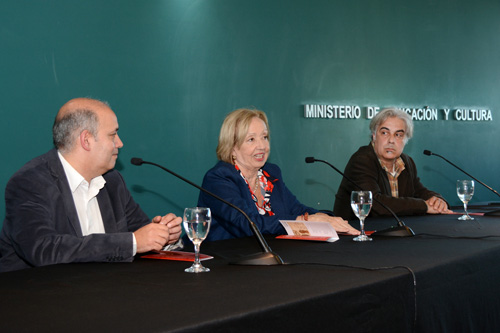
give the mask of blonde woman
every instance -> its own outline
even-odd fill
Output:
[[[258,110],[244,109],[238,109],[227,115],[221,127],[217,151],[218,163],[208,171],[203,180],[203,187],[232,203],[244,210],[263,234],[284,234],[285,231],[278,220],[299,220],[322,221],[332,224],[337,231],[357,235],[359,231],[351,227],[345,220],[318,212],[314,209],[301,204],[285,185],[280,168],[276,165],[267,162],[270,151],[269,129],[267,117],[264,112]],[[201,192],[198,205],[211,208],[213,218],[208,240],[216,240],[250,236],[252,232],[247,221],[242,214],[225,204]]]

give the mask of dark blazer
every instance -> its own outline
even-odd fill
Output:
[[[149,223],[149,219],[132,198],[119,171],[112,170],[103,175],[106,183],[97,196],[106,234],[93,234],[83,237],[77,213],[65,172],[57,154],[57,150],[53,150],[30,161],[12,176],[5,189],[6,215],[0,237],[0,272],[53,264],[76,262],[96,262],[133,261],[133,239],[132,232]]]
[[[398,178],[398,182],[399,198],[392,197],[390,186],[386,171],[382,168],[371,144],[366,146],[360,147],[358,151],[352,155],[345,169],[344,173],[346,177],[352,180],[364,190],[371,191],[376,199],[382,202],[393,210],[398,215],[414,215],[425,214],[427,210],[426,200],[434,196],[442,198],[440,194],[429,190],[421,183],[417,174],[417,169],[413,160],[406,154],[401,154],[401,158],[405,164],[405,168]],[[351,191],[360,190],[344,178],[341,183],[337,192],[334,208],[334,214],[348,220],[356,219],[350,204],[350,199]],[[374,200],[370,216],[389,215],[391,214]]]
[[[251,196],[248,186],[234,165],[220,161],[205,174],[202,187],[241,208],[258,227],[263,234],[284,234],[285,230],[278,220],[295,220],[297,216],[301,215],[307,212],[313,214],[318,211],[300,203],[284,184],[279,167],[270,163],[266,163],[263,168],[271,177],[267,179],[272,181],[274,186],[270,199],[271,208],[275,216],[264,216],[260,215]],[[198,206],[211,208],[212,214],[212,222],[207,240],[215,240],[242,237],[253,235],[248,222],[240,212],[203,192],[200,192]]]

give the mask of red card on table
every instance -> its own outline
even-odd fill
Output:
[[[141,256],[141,258],[154,259],[170,260],[181,261],[187,261],[194,262],[195,258],[195,254],[193,252],[173,251],[157,251],[157,252]],[[206,260],[213,259],[213,257],[205,254],[200,254],[199,256],[201,261]]]
[[[376,231],[369,231],[365,230],[365,234],[368,236],[369,236],[375,232]],[[338,232],[338,235],[351,235],[345,232]]]
[[[287,235],[281,235],[276,237],[276,239],[280,239],[299,240],[318,241],[333,242],[337,240],[336,238],[332,239],[332,237],[320,236],[307,236]],[[369,236],[370,235],[374,233],[374,231],[365,231],[365,234]],[[337,232],[338,235],[349,235],[348,233],[344,232]]]
[[[469,212],[468,214],[470,215],[483,216],[486,214],[483,212],[473,213]],[[448,214],[452,215],[463,215],[466,213],[464,212],[453,212]]]
[[[299,240],[316,241],[320,241],[331,242],[337,240],[337,238],[332,239],[334,240],[329,240],[333,238],[333,237],[313,236],[305,236],[287,235],[279,235],[281,236],[277,236],[276,239],[280,239]]]

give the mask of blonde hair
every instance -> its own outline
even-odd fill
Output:
[[[226,116],[220,130],[218,145],[216,150],[217,158],[222,161],[229,163],[234,164],[232,151],[234,147],[241,147],[247,134],[251,122],[253,118],[261,119],[265,124],[267,128],[269,137],[269,128],[267,116],[263,111],[252,109],[241,108],[233,111]]]

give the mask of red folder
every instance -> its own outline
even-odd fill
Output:
[[[194,262],[195,258],[195,253],[191,252],[175,251],[157,251],[156,253],[152,253],[141,256],[141,258],[154,259],[170,260],[181,261],[187,261]],[[213,259],[213,257],[208,255],[202,254],[200,253],[199,257],[201,261],[206,260]]]

